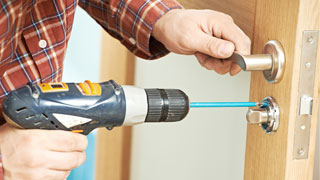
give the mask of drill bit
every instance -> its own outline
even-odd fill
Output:
[[[268,104],[264,102],[191,102],[190,104],[190,108],[200,108],[217,107],[254,107],[258,106],[260,107],[264,106],[268,106]]]

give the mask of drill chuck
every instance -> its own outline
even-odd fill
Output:
[[[172,122],[179,121],[185,118],[189,111],[189,100],[187,95],[183,91],[176,89],[143,89],[132,86],[122,86],[124,94],[126,98],[126,116],[123,125],[130,125],[147,122]]]
[[[146,91],[148,102],[148,111],[147,116],[145,122],[170,122],[179,121],[185,118],[189,110],[189,102],[188,98],[186,94],[180,90],[174,89],[147,89],[144,91]]]

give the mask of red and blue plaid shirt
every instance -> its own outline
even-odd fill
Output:
[[[174,0],[78,0],[42,0],[0,0],[0,104],[9,92],[24,85],[29,82],[34,83],[39,83],[55,81],[60,81],[63,69],[63,62],[72,27],[75,10],[78,4],[108,32],[117,39],[133,53],[138,56],[147,59],[154,59],[169,53],[162,44],[151,37],[152,28],[157,20],[168,11],[175,8],[181,8],[181,5]]]
[[[24,85],[29,82],[36,83],[55,81],[61,80],[63,68],[63,62],[72,27],[75,10],[78,4],[77,0],[0,0],[0,101],[11,91]],[[154,23],[166,12],[174,8],[182,8],[175,0],[111,0],[107,1],[93,0],[80,0],[79,5],[84,9],[107,31],[116,38],[132,52],[138,56],[147,59],[153,59],[165,55],[167,52],[163,45],[150,36]]]

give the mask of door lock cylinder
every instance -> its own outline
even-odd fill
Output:
[[[246,116],[247,122],[250,124],[256,124],[262,127],[262,128],[267,134],[271,134],[275,133],[278,129],[279,127],[280,117],[280,113],[279,108],[277,103],[273,97],[267,97],[263,99],[261,104],[259,108],[249,109]]]

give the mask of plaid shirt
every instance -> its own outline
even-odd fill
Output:
[[[75,10],[78,4],[108,32],[137,56],[147,59],[154,59],[169,53],[162,44],[151,37],[151,32],[154,24],[163,14],[172,9],[177,8],[181,8],[181,5],[174,0],[110,0],[106,1],[100,0],[66,0],[0,0],[0,100],[0,104],[9,92],[24,85],[29,82],[34,83],[41,83],[61,80],[63,68],[63,62],[72,27]]]

